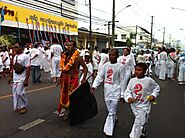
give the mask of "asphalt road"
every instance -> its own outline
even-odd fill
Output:
[[[29,107],[26,114],[21,115],[13,111],[12,103],[11,88],[7,83],[7,80],[0,78],[0,138],[67,138],[102,138],[103,136],[102,132],[103,126],[107,113],[103,97],[103,90],[101,86],[96,90],[95,94],[98,104],[98,108],[99,112],[96,116],[84,123],[80,125],[74,127],[70,127],[68,121],[63,121],[55,112],[57,109],[57,105],[59,98],[59,87],[56,87],[50,84],[50,82],[47,77],[47,74],[43,74],[42,80],[43,82],[39,84],[30,84],[26,90],[29,103]],[[149,121],[147,137],[150,138],[185,138],[185,86],[179,86],[177,81],[173,81],[169,80],[165,81],[159,81],[156,77],[155,79],[159,84],[161,88],[160,96],[159,96],[157,104],[153,106]],[[125,104],[119,104],[118,113],[118,117],[119,121],[115,129],[114,138],[128,138],[134,119],[131,111],[129,106],[126,102]],[[27,129],[28,130],[22,130],[21,128],[26,125],[34,122],[39,123],[37,125]]]

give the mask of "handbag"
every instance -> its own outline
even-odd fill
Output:
[[[19,62],[18,64],[17,58],[18,60],[18,55],[17,55],[15,63],[13,67],[15,71],[16,74],[19,74],[23,73],[23,72],[25,69],[24,65],[23,67]]]

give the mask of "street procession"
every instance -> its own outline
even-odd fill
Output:
[[[114,1],[108,1],[102,0],[102,4],[106,2],[109,9],[109,14],[105,12],[106,9],[94,5],[101,5],[101,1],[67,0],[30,0],[26,1],[12,0],[0,0],[0,14],[1,12],[0,28],[0,138],[22,138],[26,137],[49,138],[138,138],[184,138],[185,136],[185,67],[185,46],[183,32],[183,24],[178,26],[178,31],[170,32],[170,26],[161,27],[162,21],[161,22],[156,14],[149,16],[150,22],[147,27],[135,18],[133,24],[128,18],[123,17],[127,10],[131,14],[136,12],[142,2],[138,0],[134,1]],[[182,9],[173,7],[170,10],[184,11]],[[139,10],[135,16],[139,17],[141,11]],[[178,21],[177,14],[173,17]],[[165,2],[164,7],[170,6]],[[154,6],[158,2],[153,2]]]

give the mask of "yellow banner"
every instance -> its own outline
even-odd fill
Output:
[[[41,12],[34,10],[11,4],[6,3],[4,2],[0,2],[0,13],[3,7],[4,11],[4,19],[10,21],[17,22],[21,23],[38,25],[40,28],[44,26],[47,31],[54,31],[57,29],[62,32],[66,32],[77,33],[78,31],[78,22],[69,19],[56,16],[42,12]]]

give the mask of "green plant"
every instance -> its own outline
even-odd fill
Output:
[[[128,47],[132,47],[133,44],[131,38],[127,38],[126,40],[126,44]]]
[[[12,44],[15,43],[15,40],[13,35],[1,35],[0,38],[0,43],[3,45],[8,45],[6,46],[11,47]]]

